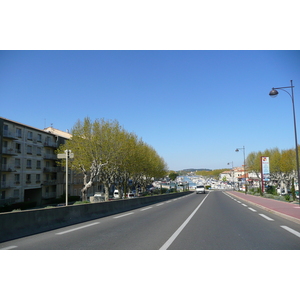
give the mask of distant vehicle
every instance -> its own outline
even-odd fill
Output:
[[[205,189],[204,185],[198,185],[196,188],[196,194],[201,193],[205,194]]]
[[[128,198],[134,198],[135,196],[135,194],[131,192],[132,193],[127,193],[126,196]]]
[[[94,195],[94,201],[97,202],[103,202],[105,201],[105,197],[104,193],[100,192],[96,192]]]
[[[115,190],[113,194],[113,196],[115,199],[119,199],[120,197],[119,191],[117,190]]]

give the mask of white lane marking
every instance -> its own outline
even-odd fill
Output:
[[[62,232],[56,233],[56,235],[60,235],[74,231],[82,229],[88,227],[99,224],[101,222],[96,222],[94,223],[78,227],[68,230]]]
[[[157,204],[156,206],[164,205],[166,203],[159,203],[161,204]]]
[[[168,203],[173,202],[170,200],[168,201],[165,202]]]
[[[151,207],[148,207],[141,209],[141,211],[147,210],[153,208]]]
[[[300,233],[297,231],[288,227],[289,226],[279,226],[282,228],[286,230],[300,238]]]
[[[124,214],[119,216],[113,217],[115,218],[119,218],[124,217],[135,213],[132,212],[130,213]]]
[[[246,207],[248,206],[245,204],[241,204]]]
[[[250,207],[248,207],[248,209],[254,212],[256,212],[256,210]]]
[[[7,246],[9,247],[0,248],[0,250],[8,250],[13,249],[18,247],[16,246]]]
[[[240,203],[242,202],[238,201],[236,202]]]
[[[273,219],[263,214],[258,214],[261,216],[266,219],[270,221],[275,221]]]
[[[194,215],[204,202],[208,196],[210,194],[207,194],[207,195],[203,200],[192,213],[185,221],[175,232],[166,242],[159,250],[167,250],[168,248],[173,242],[184,228],[188,223]]]

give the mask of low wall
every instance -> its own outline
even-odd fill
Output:
[[[116,200],[112,201],[61,207],[50,208],[30,210],[18,212],[0,213],[0,242],[2,242],[22,237],[47,231],[74,224],[123,212],[141,207],[179,197],[192,193],[193,192],[187,191],[188,192],[174,193],[147,197],[133,198],[125,200]]]

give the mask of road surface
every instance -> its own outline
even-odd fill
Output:
[[[245,249],[249,250],[262,249],[300,249],[300,224],[289,221],[267,211],[248,204],[221,191],[212,191],[205,194],[193,194],[119,214],[106,217],[22,238],[0,243],[0,249],[9,250],[72,250],[150,250],[240,250]]]

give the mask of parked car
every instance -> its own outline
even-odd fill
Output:
[[[205,194],[205,189],[204,185],[199,185],[197,186],[196,187],[196,194],[201,193]]]
[[[131,192],[132,193],[127,193],[126,196],[128,198],[134,198],[135,196],[135,194]]]
[[[113,194],[113,196],[115,199],[119,199],[120,197],[119,191],[117,190],[115,190]]]

